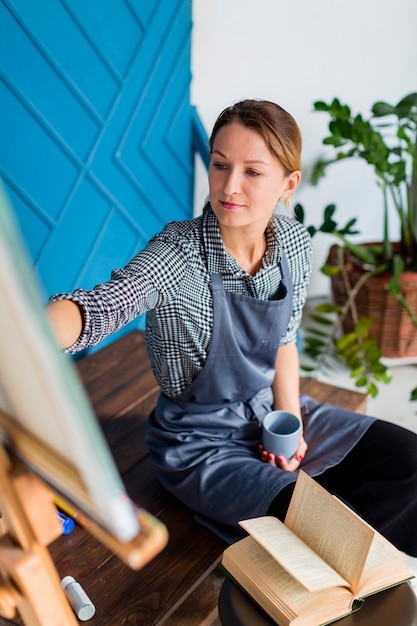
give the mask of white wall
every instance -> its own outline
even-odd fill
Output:
[[[417,0],[412,0],[275,0],[193,0],[192,99],[208,132],[221,109],[242,98],[262,98],[276,101],[295,117],[303,133],[303,181],[294,199],[303,205],[307,215],[306,224],[319,222],[324,206],[334,201],[342,220],[357,216],[362,240],[380,239],[382,232],[381,195],[375,184],[372,170],[362,163],[344,163],[335,166],[316,188],[309,183],[309,173],[315,160],[326,152],[321,142],[326,133],[326,114],[312,113],[312,103],[318,99],[328,101],[336,96],[350,105],[354,112],[367,114],[372,103],[379,99],[395,103],[406,94],[417,89]],[[330,240],[324,236],[315,237],[315,266],[309,294],[320,295],[328,290],[328,280],[321,276],[318,269],[326,254]],[[197,178],[196,203],[202,205],[207,193],[206,174],[200,167]]]

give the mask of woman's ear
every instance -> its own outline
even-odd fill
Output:
[[[286,185],[282,193],[281,198],[286,198],[292,195],[299,184],[301,179],[301,173],[298,169],[290,174],[286,179]]]

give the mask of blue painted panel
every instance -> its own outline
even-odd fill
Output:
[[[122,2],[100,2],[100,10],[97,10],[97,3],[80,0],[71,0],[71,2],[65,2],[65,6],[75,20],[79,22],[80,28],[86,32],[89,39],[116,74],[122,78],[126,75],[130,64],[133,60],[137,48],[141,43],[144,29],[136,18],[129,5]],[[146,1],[145,6],[150,4]]]
[[[193,107],[192,126],[192,134],[193,146],[194,152],[201,157],[202,161],[208,171],[210,159],[209,155],[210,151],[209,144],[209,138],[206,130],[204,127],[195,107]]]
[[[29,255],[34,264],[39,256],[44,244],[47,240],[51,230],[51,226],[48,226],[42,218],[33,210],[31,206],[18,192],[3,181],[6,192],[15,211],[19,217],[20,226],[22,233],[31,233],[31,237],[25,237],[26,244]]]
[[[31,0],[5,0],[5,2],[16,17],[26,35],[38,45],[51,64],[82,98],[87,106],[101,118],[105,118],[118,92],[118,82],[104,61],[61,3],[54,0],[42,3]],[[100,10],[100,4],[96,4],[96,11]]]
[[[103,281],[110,277],[110,274],[113,269],[123,267],[126,261],[126,257],[132,258],[136,252],[146,244],[146,241],[137,234],[130,223],[115,210],[107,215],[106,222],[103,226],[101,232],[95,241],[90,258],[84,265],[81,275],[79,277],[79,284],[92,285],[97,276],[101,276]]]
[[[108,278],[111,268],[123,266],[167,221],[190,218],[193,214],[194,160],[193,120],[196,114],[190,104],[191,0],[43,0],[2,0],[0,7],[0,175],[7,183],[19,221],[46,293],[68,291],[80,286],[88,288]],[[142,317],[135,325],[142,329],[145,321]]]
[[[78,154],[82,159],[87,156],[99,131],[100,125],[87,111],[74,92],[65,82],[50,61],[24,32],[19,24],[4,5],[0,4],[0,46],[1,72],[4,82],[9,88],[22,102],[35,118],[41,120],[46,132],[49,127],[59,142],[67,146],[76,159]],[[30,58],[30,71],[26,66]]]
[[[93,285],[79,284],[79,278],[106,220],[111,207],[109,201],[98,192],[94,186],[87,181],[82,181],[79,187],[75,189],[64,214],[55,228],[53,236],[49,238],[44,248],[38,267],[41,276],[48,275],[48,290],[52,293],[72,290],[75,286],[87,288]],[[59,272],[50,273],[49,269],[55,266],[59,258]]]
[[[151,22],[156,8],[160,3],[160,0],[148,0],[147,2],[143,2],[143,0],[130,0],[129,5],[139,21],[146,29]],[[190,11],[185,17],[186,20],[190,19]]]
[[[57,216],[61,206],[77,179],[78,169],[68,158],[59,145],[30,111],[10,91],[4,83],[0,81],[0,128],[1,172],[6,181],[10,178],[16,187],[24,189],[25,193],[41,210],[44,214],[54,220]]]

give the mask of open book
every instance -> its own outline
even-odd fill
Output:
[[[252,599],[281,626],[317,626],[335,621],[359,608],[367,596],[410,579],[414,575],[407,569],[404,555],[342,502],[330,494],[304,472],[300,471],[289,508],[284,523],[271,516],[256,518],[239,522],[250,535],[225,549],[221,566]]]

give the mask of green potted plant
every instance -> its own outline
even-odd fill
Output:
[[[329,114],[329,134],[322,142],[333,150],[331,156],[316,163],[312,175],[312,182],[316,184],[333,164],[355,158],[362,159],[372,167],[382,193],[381,212],[382,233],[379,241],[361,244],[352,242],[351,236],[358,233],[354,229],[357,219],[352,217],[342,229],[335,220],[335,205],[325,207],[323,222],[318,228],[308,227],[311,233],[319,231],[331,234],[339,242],[332,247],[326,263],[321,270],[331,278],[333,303],[325,303],[315,312],[317,324],[323,326],[327,323],[333,330],[330,334],[331,343],[341,352],[351,369],[358,386],[364,386],[371,395],[376,395],[378,383],[389,382],[389,374],[381,362],[381,356],[417,356],[417,93],[410,93],[394,106],[384,102],[377,102],[372,106],[370,119],[365,119],[361,114],[353,115],[350,107],[336,98],[328,104],[317,100],[313,110]],[[322,337],[317,333],[324,330],[310,327],[305,344],[306,349],[317,362],[327,350],[329,333]],[[400,237],[397,242],[392,240],[389,207],[392,203],[400,223]],[[339,325],[339,336],[334,333],[334,324]],[[299,215],[303,208],[298,207]]]

